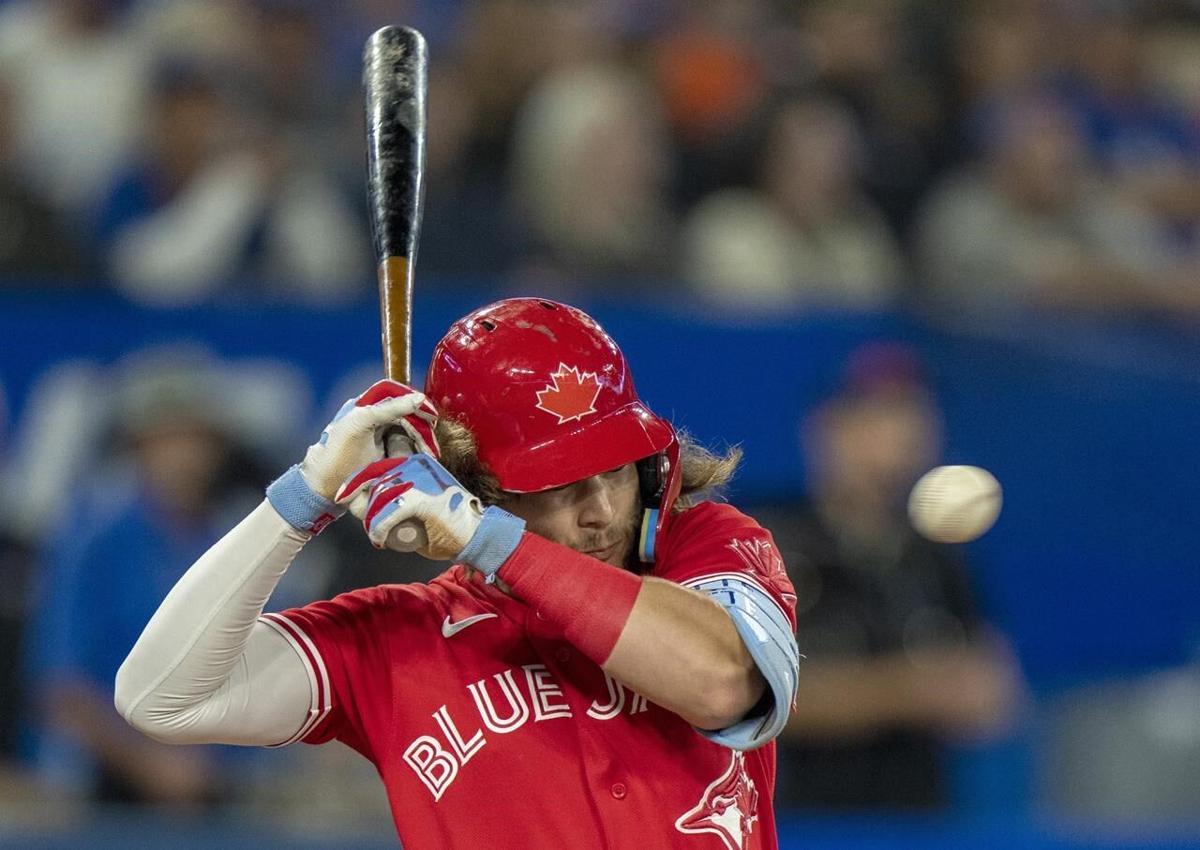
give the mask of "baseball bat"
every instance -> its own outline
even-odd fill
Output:
[[[422,214],[426,134],[427,48],[423,35],[410,27],[386,26],[375,32],[366,42],[363,58],[363,83],[366,118],[367,160],[367,193],[379,285],[384,372],[388,378],[406,384],[411,381],[411,338],[413,279]],[[423,527],[409,520],[392,533],[411,550],[421,548],[426,541]],[[388,455],[412,452],[412,445],[397,427],[383,436]]]
[[[388,378],[407,384],[411,377],[411,314],[413,279],[422,214],[426,128],[427,48],[422,34],[409,27],[385,26],[373,34],[366,43],[363,60],[363,81],[366,114],[368,199],[379,285],[385,374]]]

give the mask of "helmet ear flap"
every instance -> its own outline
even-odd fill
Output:
[[[640,492],[643,505],[649,507],[660,507],[667,477],[666,460],[665,453],[659,453],[639,460],[636,465],[639,479]]]
[[[678,440],[673,440],[664,451],[643,459],[637,463],[643,508],[643,518],[638,549],[640,561],[654,563],[656,552],[656,545],[663,529],[670,518],[674,504],[680,492],[682,480],[679,458],[680,454]]]

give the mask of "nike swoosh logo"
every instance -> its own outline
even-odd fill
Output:
[[[471,625],[486,619],[498,617],[497,613],[486,613],[473,616],[452,623],[449,616],[444,619],[441,630],[444,638],[449,638]]]

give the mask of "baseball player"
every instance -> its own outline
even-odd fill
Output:
[[[795,696],[798,666],[793,591],[769,533],[731,506],[695,499],[696,492],[727,477],[731,463],[694,446],[639,401],[623,354],[594,320],[574,307],[527,297],[489,305],[456,322],[435,349],[424,394],[384,380],[344,406],[303,459],[268,488],[266,500],[197,561],[162,603],[117,675],[116,706],[131,724],[160,741],[274,746],[340,740],[373,762],[385,784],[399,835],[406,848],[679,848],[740,850],[777,847],[772,808],[776,745]],[[329,522],[348,510],[360,517],[373,544],[456,562],[429,584],[395,584],[360,590],[278,614],[262,614],[266,600],[298,551]],[[414,451],[386,458],[386,431],[400,424]]]

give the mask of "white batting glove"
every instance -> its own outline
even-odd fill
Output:
[[[454,560],[471,565],[491,575],[516,547],[524,528],[523,521],[495,507],[484,510],[480,500],[464,488],[432,455],[420,453],[404,458],[389,458],[370,464],[346,482],[336,498],[340,504],[367,492],[367,506],[363,521],[368,537],[376,548],[391,548],[400,551],[415,551],[434,560]],[[415,520],[425,532],[414,541],[400,532]]]
[[[317,533],[328,523],[345,512],[346,507],[333,501],[342,482],[365,465],[384,458],[387,452],[384,443],[387,432],[398,427],[403,431],[406,442],[435,457],[440,455],[433,429],[437,420],[437,411],[423,394],[395,381],[383,380],[374,384],[360,395],[347,401],[322,432],[318,441],[309,447],[303,460],[270,485],[266,494],[278,512],[296,528]]]

